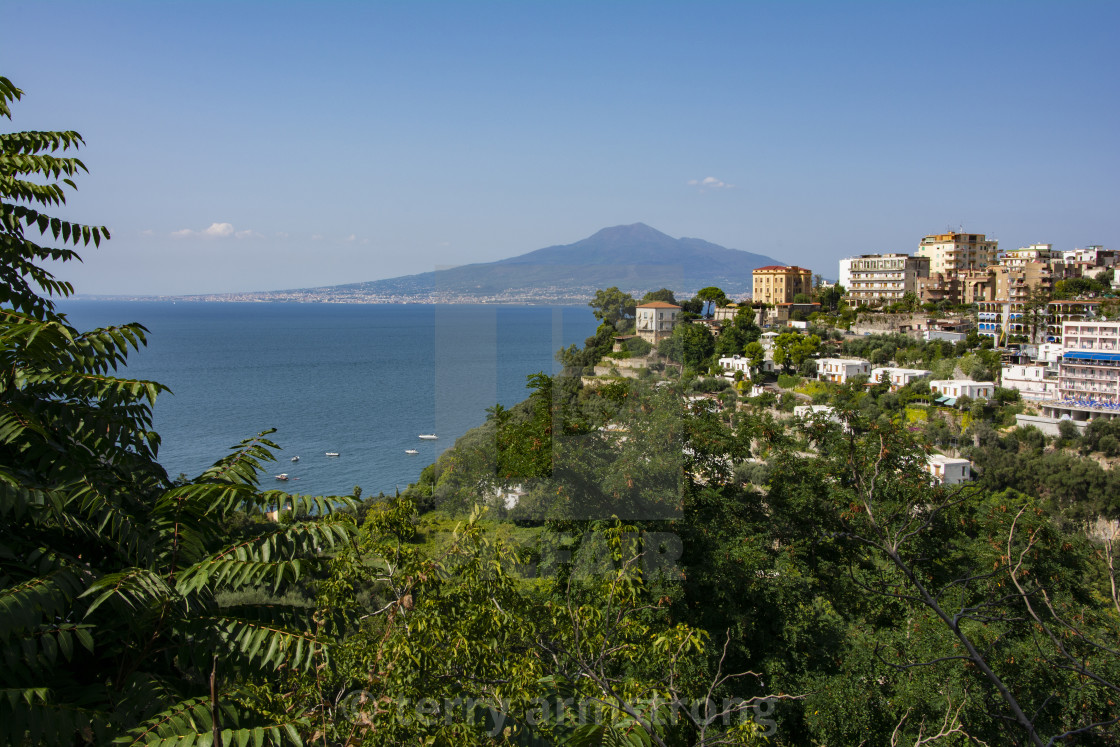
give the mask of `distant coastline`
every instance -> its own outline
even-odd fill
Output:
[[[750,295],[754,268],[783,263],[771,257],[728,248],[695,238],[676,239],[640,223],[602,229],[592,236],[572,244],[552,246],[494,262],[457,266],[414,275],[344,284],[279,290],[169,295],[118,294],[77,296],[78,300],[206,302],[268,302],[330,304],[431,304],[584,306],[601,289],[616,287],[636,297],[661,288],[670,288],[680,297],[689,297],[705,286],[718,286],[733,299]]]
[[[111,302],[256,303],[331,304],[430,304],[562,306],[581,306],[586,304],[594,297],[594,290],[562,293],[552,295],[517,293],[483,296],[454,294],[406,295],[387,295],[344,293],[325,290],[310,289],[298,291],[199,294],[187,295],[95,294],[74,294],[69,300],[96,302],[100,301]]]

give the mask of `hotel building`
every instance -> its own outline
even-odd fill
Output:
[[[770,304],[792,303],[797,294],[812,294],[812,272],[808,269],[795,266],[778,266],[774,265],[754,269],[752,284],[753,288],[752,301]]]
[[[919,278],[929,278],[930,260],[926,257],[912,257],[905,254],[893,253],[889,254],[872,254],[849,258],[843,261],[840,272],[848,278],[846,302],[851,306],[887,304],[901,301],[904,295],[909,292],[917,294]]]

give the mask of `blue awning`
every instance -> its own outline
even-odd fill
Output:
[[[952,407],[956,406],[957,400],[953,397],[949,397],[945,399],[944,404],[947,406]]]
[[[1071,351],[1063,354],[1063,360],[1084,360],[1107,361],[1120,361],[1120,353],[1114,353],[1090,351]]]

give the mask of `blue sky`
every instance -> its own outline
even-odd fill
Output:
[[[6,0],[0,72],[27,93],[14,109],[13,129],[77,129],[88,141],[80,155],[90,169],[64,211],[69,218],[109,226],[113,241],[86,253],[83,266],[59,270],[83,293],[165,294],[269,290],[369,280],[506,257],[583,238],[603,227],[641,221],[674,236],[695,237],[801,264],[835,278],[838,258],[864,252],[915,251],[921,236],[951,228],[990,235],[1006,250],[1042,241],[1063,249],[1095,244],[1120,249],[1117,125],[1120,94],[1115,53],[1120,3],[1110,2],[424,2],[65,2]]]

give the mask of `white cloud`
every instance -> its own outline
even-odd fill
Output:
[[[354,242],[358,239],[357,238],[355,234],[351,234],[345,238],[344,241],[349,242]]]
[[[201,231],[185,228],[171,232],[171,237],[176,238],[186,238],[197,237],[207,239],[225,238],[236,235],[237,238],[244,238],[254,236],[259,236],[256,232],[248,230],[237,232],[232,224],[227,222],[214,222],[207,228]]]
[[[234,227],[229,223],[225,222],[219,223],[215,222],[202,232],[204,236],[212,238],[227,237],[234,233]]]
[[[238,231],[234,233],[235,238],[239,239],[260,238],[264,238],[263,235],[256,231],[250,230],[245,230],[241,231]]]
[[[733,189],[735,185],[723,181],[715,177],[709,176],[702,179],[693,179],[688,181],[687,184],[699,188],[701,192],[711,189]]]

